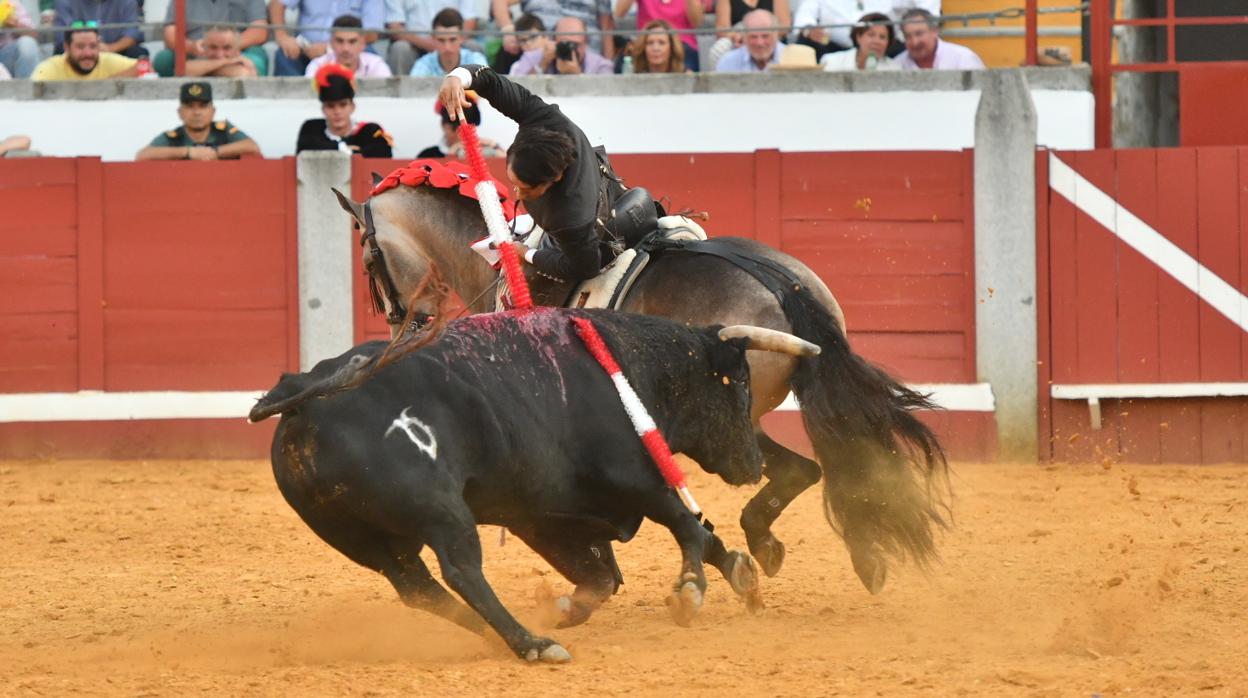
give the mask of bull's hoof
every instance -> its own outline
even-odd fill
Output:
[[[785,557],[785,545],[778,539],[769,533],[765,536],[755,538],[747,535],[747,541],[750,553],[757,562],[766,576],[771,577],[776,575],[782,567]]]
[[[703,601],[703,593],[693,581],[685,581],[666,601],[669,611],[676,624],[682,627],[689,627],[701,606]]]
[[[851,549],[851,558],[854,569],[866,589],[873,595],[879,594],[884,588],[887,572],[887,563],[885,559],[873,552],[856,552]]]
[[[532,647],[525,653],[524,657],[526,661],[534,663],[538,662],[547,663],[565,663],[570,662],[572,658],[569,652],[559,644],[549,640],[539,639],[539,643],[550,643],[539,649],[539,647]]]
[[[734,558],[728,580],[735,593],[744,601],[748,612],[755,615],[766,607],[762,598],[757,568],[752,558],[738,551],[731,551],[730,555]]]

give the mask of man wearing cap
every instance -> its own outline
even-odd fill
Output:
[[[47,58],[37,66],[31,77],[35,81],[94,80],[137,76],[137,60],[120,54],[101,50],[101,40],[94,22],[74,22],[66,32],[64,40],[64,53]]]
[[[136,160],[211,160],[237,158],[245,154],[260,154],[260,149],[254,141],[226,120],[214,121],[215,111],[210,83],[197,81],[183,84],[180,90],[180,105],[177,111],[183,125],[159,135],[136,155]]]
[[[350,154],[358,154],[367,158],[392,158],[392,139],[378,124],[366,121],[356,122],[352,117],[355,111],[354,94],[354,77],[350,70],[340,65],[331,63],[322,66],[316,73],[314,81],[322,107],[323,119],[311,119],[304,122],[297,137],[296,154],[305,150],[337,150]]]

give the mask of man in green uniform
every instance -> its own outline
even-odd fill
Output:
[[[213,105],[211,85],[206,82],[188,82],[181,86],[178,114],[183,126],[160,134],[146,147],[140,150],[135,157],[139,160],[203,160],[236,159],[245,154],[261,155],[257,144],[243,132],[226,120],[214,121],[215,109]]]

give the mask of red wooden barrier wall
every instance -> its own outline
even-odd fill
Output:
[[[1055,383],[1127,383],[1242,382],[1248,380],[1248,338],[1240,328],[1055,191],[1049,191],[1047,215],[1051,328],[1047,379]],[[1065,163],[1240,292],[1248,285],[1248,148],[1104,150],[1057,154]],[[1209,462],[1244,461],[1248,408],[1240,398],[1103,400],[1103,428],[1091,431],[1086,401],[1050,400],[1051,420],[1046,425],[1054,460],[1125,460],[1137,462]],[[1042,177],[1047,178],[1048,165],[1041,165]]]
[[[270,386],[281,372],[299,366],[294,159],[204,163],[106,163],[83,158],[5,161],[0,178],[0,296],[0,392],[255,390]],[[973,267],[969,153],[764,153],[733,155],[633,155],[614,158],[621,175],[667,198],[671,208],[711,211],[711,234],[752,236],[804,259],[827,281],[844,306],[857,350],[911,382],[970,382],[974,380]],[[29,454],[73,452],[71,440],[85,453],[144,454],[144,446],[181,442],[181,452],[212,456],[263,454],[272,428],[249,427],[240,421],[204,420],[74,424],[0,424],[1,452]],[[385,336],[384,322],[367,312],[364,284],[357,285],[357,335]],[[373,170],[385,172],[404,161],[356,161],[352,193],[363,199]],[[991,451],[991,413],[972,414],[975,447],[961,453],[982,456]],[[965,420],[965,416],[934,416],[937,423]]]
[[[0,171],[0,206],[7,214],[0,222],[0,388],[0,392],[40,392],[182,390],[252,390],[272,384],[281,371],[298,368],[297,281],[294,160],[290,159],[205,163],[101,163],[97,158],[10,160]],[[272,429],[249,428],[240,421],[224,432],[212,421],[136,421],[68,429],[64,424],[2,424],[0,432],[6,451],[37,452],[53,433],[63,453],[66,433],[82,434],[83,445],[98,448],[100,438],[126,452],[158,432],[166,442],[173,433],[201,446],[204,456],[262,453]]]

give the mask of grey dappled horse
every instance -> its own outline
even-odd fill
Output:
[[[923,565],[935,557],[934,527],[945,525],[947,464],[935,435],[911,413],[915,409],[930,409],[934,405],[851,351],[846,338],[842,311],[826,285],[801,261],[755,241],[741,238],[713,238],[707,243],[722,254],[657,253],[628,292],[622,311],[660,316],[691,325],[751,325],[792,333],[823,348],[820,356],[800,359],[771,352],[749,352],[752,393],[751,417],[765,464],[766,483],[744,508],[739,519],[750,551],[768,576],[779,572],[786,548],[771,532],[771,524],[794,498],[824,478],[823,500],[826,518],[847,544],[856,574],[873,594],[883,589],[889,556]],[[371,226],[399,298],[409,298],[433,265],[473,313],[492,311],[497,273],[468,246],[488,234],[477,202],[451,189],[399,186],[359,203],[334,190],[342,206],[367,233]],[[792,388],[819,463],[780,445],[763,432],[759,419],[782,402]],[[435,313],[434,299],[408,299],[409,313]],[[364,265],[376,276],[367,246]]]

